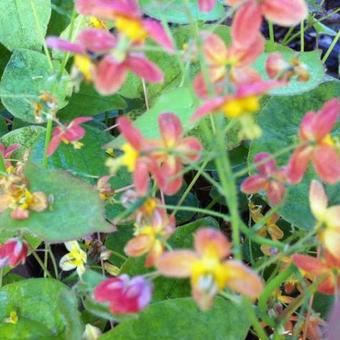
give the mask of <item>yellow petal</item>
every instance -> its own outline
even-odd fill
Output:
[[[323,186],[320,182],[316,180],[312,180],[310,187],[309,194],[309,198],[311,210],[313,214],[319,222],[324,222],[325,216],[325,212],[327,208],[328,203],[328,199],[324,190]]]

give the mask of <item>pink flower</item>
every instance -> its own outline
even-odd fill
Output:
[[[300,144],[295,150],[289,161],[288,168],[288,177],[290,182],[294,184],[300,182],[308,166],[311,161],[315,170],[322,180],[328,183],[337,183],[340,179],[340,158],[339,153],[331,137],[330,133],[337,121],[340,111],[340,101],[337,99],[332,99],[325,104],[319,112],[308,112],[303,119],[299,130]]]
[[[209,81],[214,85],[216,85],[217,94],[223,94],[227,87],[226,85],[230,78],[233,82],[238,84],[243,83],[251,83],[260,80],[260,77],[250,66],[264,50],[264,40],[260,33],[251,45],[237,46],[234,43],[227,47],[222,39],[217,34],[211,33],[203,32],[203,51],[209,74]],[[208,91],[203,74],[199,73],[194,80],[194,88],[197,95],[203,98],[207,97]]]
[[[100,283],[94,290],[94,297],[96,301],[108,303],[110,311],[114,314],[127,314],[136,313],[144,309],[150,302],[152,295],[152,287],[149,281],[145,280],[143,277],[139,276],[130,279],[128,275],[120,275],[122,276],[107,279]]]
[[[9,265],[13,267],[17,266],[17,265],[25,263],[28,251],[28,246],[26,242],[21,240],[17,238],[12,238],[5,242],[4,244],[0,245],[0,268]]]
[[[167,33],[159,22],[149,18],[145,19],[140,9],[136,0],[111,1],[97,0],[76,0],[76,7],[79,13],[85,15],[94,16],[104,20],[113,20],[116,28],[119,32],[135,43],[144,43],[148,36],[170,52],[173,52],[174,46],[171,38]]]
[[[120,41],[109,32],[98,29],[86,29],[80,33],[75,44],[59,38],[49,37],[46,42],[49,47],[73,53],[75,54],[75,58],[74,63],[79,72],[83,75],[86,80],[93,81],[98,92],[104,95],[111,95],[118,91],[124,82],[129,70],[147,81],[153,83],[159,83],[163,81],[163,73],[157,66],[146,58],[143,52],[130,51],[130,45],[119,47]]]
[[[239,6],[234,19],[232,31],[232,35],[236,44],[240,46],[249,45],[255,40],[260,28],[262,21],[262,17],[263,15],[266,19],[282,26],[292,26],[296,25],[307,17],[308,9],[304,0],[228,0],[228,3],[232,6]]]
[[[71,121],[68,126],[59,126],[54,129],[52,138],[49,145],[47,153],[49,157],[56,151],[60,143],[63,142],[67,144],[72,143],[75,148],[79,148],[83,145],[77,141],[81,140],[84,136],[86,131],[79,125],[92,120],[92,117],[78,117]]]
[[[106,164],[111,170],[113,174],[122,166],[125,166],[133,175],[133,183],[138,194],[142,196],[145,195],[149,187],[150,175],[153,175],[158,185],[161,186],[163,181],[157,165],[156,160],[152,157],[152,153],[155,148],[155,144],[145,139],[144,138],[138,129],[134,128],[129,118],[125,117],[121,117],[117,120],[119,127],[119,129],[126,142],[122,145],[121,150],[123,151],[123,155],[117,158],[108,160]]]
[[[248,177],[241,185],[241,189],[244,193],[248,194],[252,194],[257,193],[260,191],[265,191],[271,204],[275,205],[281,203],[284,197],[285,191],[286,173],[286,169],[278,169],[275,161],[270,154],[263,152],[256,155],[254,159],[255,164],[259,174]]]
[[[214,7],[216,3],[216,0],[198,0],[199,7],[200,11],[205,12],[207,12],[211,11]]]
[[[183,169],[183,164],[188,164],[199,160],[202,150],[202,146],[199,140],[194,137],[184,137],[182,125],[178,117],[172,113],[164,113],[160,115],[158,120],[161,134],[161,140],[159,144],[160,151],[155,152],[155,156],[161,163],[160,172],[164,179],[164,184],[160,187],[166,195],[173,195],[181,188],[183,181],[183,176],[181,173]]]

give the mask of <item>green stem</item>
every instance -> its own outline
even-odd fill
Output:
[[[32,251],[32,254],[40,266],[43,270],[44,272],[44,276],[46,273],[46,276],[51,277],[52,277],[52,276],[48,270],[45,266],[43,262],[38,255],[37,255],[35,251]]]
[[[48,245],[45,243],[44,261],[44,278],[48,277],[47,276],[48,259]]]
[[[269,34],[270,42],[273,44],[275,44],[275,40],[274,29],[273,24],[270,20],[268,23],[269,30]]]
[[[266,283],[266,286],[264,290],[259,299],[258,304],[259,310],[261,314],[262,319],[270,326],[274,328],[275,328],[276,324],[275,324],[274,320],[267,315],[267,305],[268,301],[276,289],[279,289],[280,285],[284,282],[292,275],[295,270],[295,266],[291,265],[284,271],[283,271],[268,283]]]
[[[6,169],[5,162],[3,155],[0,153],[0,173],[4,173],[5,174],[7,173]]]
[[[322,62],[325,63],[333,50],[335,47],[337,43],[340,38],[340,29],[337,34],[333,40],[327,51],[322,59]]]
[[[244,299],[244,301],[245,311],[249,319],[250,320],[254,330],[260,340],[265,340],[269,339],[267,335],[257,317],[254,307],[250,301],[246,299]]]
[[[49,244],[48,246],[48,250],[52,263],[54,270],[55,278],[58,279],[59,279],[59,275],[58,268],[55,257],[51,248]]]
[[[43,165],[45,167],[49,166],[48,165],[48,156],[47,151],[48,153],[48,147],[51,140],[52,135],[53,121],[50,117],[47,122],[45,138],[44,150]]]
[[[306,47],[304,47],[305,43],[304,34],[305,33],[304,28],[304,21],[302,21],[300,25],[300,44],[301,46],[300,51],[303,52],[304,52],[304,48]]]
[[[4,269],[2,266],[0,269],[0,289],[2,287],[3,281]]]

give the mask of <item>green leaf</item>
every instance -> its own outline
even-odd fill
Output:
[[[157,99],[153,107],[135,120],[134,126],[141,130],[146,138],[155,138],[159,137],[158,117],[161,113],[168,112],[173,112],[179,117],[183,125],[184,130],[187,131],[194,125],[190,123],[190,118],[197,107],[198,102],[192,90],[187,87],[182,87],[165,93]],[[122,137],[118,137],[113,142],[108,145],[114,147],[121,144],[123,141]]]
[[[51,4],[50,0],[0,0],[0,13],[4,13],[0,22],[0,42],[10,50],[21,48],[34,49],[39,50],[43,43],[51,13]]]
[[[112,140],[111,136],[105,132],[93,127],[86,125],[82,125],[86,130],[85,136],[80,142],[85,145],[80,149],[75,149],[69,144],[61,143],[55,153],[50,157],[48,162],[49,168],[65,169],[75,175],[83,176],[92,180],[93,182],[93,177],[99,177],[107,174],[108,170],[105,164],[107,157],[103,145]],[[32,162],[38,164],[42,163],[44,152],[44,144],[45,136],[41,135],[34,145],[32,150],[31,157]]]
[[[61,0],[52,0],[52,12],[50,21],[48,25],[47,35],[59,35],[69,24],[71,20],[72,12],[74,8],[74,1],[72,0],[67,1]]]
[[[271,90],[269,93],[273,95],[294,95],[309,91],[317,87],[322,81],[325,73],[323,64],[320,57],[322,53],[317,50],[315,51],[298,53],[299,60],[307,66],[308,71],[310,75],[310,79],[305,82],[299,81],[295,79],[291,80],[288,85],[275,89]],[[254,64],[254,68],[259,72],[263,79],[267,79],[269,78],[265,69],[266,61],[270,53],[263,53],[256,61]],[[285,60],[289,62],[297,55],[296,51],[290,50],[279,50]]]
[[[105,112],[106,111],[117,110],[126,108],[126,103],[121,96],[117,95],[107,96],[102,96],[97,93],[92,84],[87,84],[83,83],[80,88],[80,90],[78,93],[74,93],[70,99],[68,105],[58,112],[58,116],[62,119],[72,119],[79,116],[90,116]]]
[[[45,134],[45,128],[38,126],[28,126],[26,127],[20,128],[7,133],[1,138],[1,142],[7,147],[13,144],[19,144],[22,146],[14,153],[14,157],[21,158],[25,152],[31,148],[39,137],[40,136]]]
[[[0,289],[0,326],[0,330],[1,338],[5,340],[28,339],[48,339],[56,337],[60,339],[77,340],[81,338],[83,326],[81,322],[79,313],[77,309],[77,300],[73,293],[69,290],[67,286],[56,280],[52,279],[31,279],[12,283],[7,285]],[[2,321],[9,317],[11,312],[16,312],[18,317],[18,322],[15,324],[9,324]]]
[[[56,70],[52,70],[45,55],[41,53],[29,50],[22,49],[14,51],[4,71],[0,84],[0,95],[2,102],[6,109],[16,117],[31,123],[36,123],[34,112],[35,103],[39,101],[39,96],[45,92],[52,94],[57,100],[59,109],[66,105],[65,98],[69,94],[70,90],[67,80],[68,76],[64,75],[59,81],[55,72],[59,71],[59,64],[55,64]]]
[[[104,208],[103,203],[99,198],[98,193],[93,187],[61,170],[49,170],[28,163],[25,173],[30,182],[30,189],[32,192],[43,191],[45,194],[53,196],[54,203],[50,209],[40,213],[32,212],[29,218],[21,221],[11,219],[8,209],[0,215],[0,231],[17,230],[23,230],[28,231],[42,238],[43,240],[51,242],[58,242],[78,239],[94,232],[107,232],[112,231],[112,226],[107,223],[104,218]]]
[[[180,0],[173,0],[169,1],[165,0],[141,0],[140,3],[144,13],[159,20],[163,20],[170,23],[183,24],[188,24],[192,22],[192,20],[212,21],[220,19],[225,13],[224,7],[218,3],[216,5],[210,12],[206,13],[199,10],[197,0],[190,0],[186,1]],[[186,2],[189,5],[186,9]]]
[[[327,100],[336,97],[340,97],[340,82],[336,81],[322,84],[316,89],[301,95],[285,97],[273,97],[269,99],[257,117],[258,122],[263,131],[262,137],[252,142],[251,145],[247,164],[252,165],[255,154],[265,151],[265,152],[276,153],[297,141],[297,135],[299,126],[304,115],[309,111],[316,111],[320,109]],[[283,218],[289,222],[301,228],[309,229],[313,228],[315,224],[315,220],[311,213],[309,206],[308,196],[310,181],[317,176],[310,165],[308,172],[300,184],[289,187],[288,194],[280,212]],[[335,185],[327,185],[326,190],[328,194],[330,205],[340,204],[340,184]],[[278,159],[280,165],[286,165],[291,152],[284,155]]]
[[[194,301],[190,298],[184,298],[168,300],[153,304],[140,313],[138,319],[125,321],[109,332],[103,335],[100,339],[103,340],[115,339],[154,340],[158,339],[167,340],[179,339],[184,340],[204,340],[208,339],[221,340],[241,340],[246,337],[250,324],[242,305],[237,305],[218,297],[215,301],[213,308],[206,312],[199,311]]]
[[[153,301],[160,301],[171,298],[190,296],[191,292],[189,280],[171,279],[163,277],[159,277],[152,281],[154,284]],[[169,240],[169,244],[174,248],[192,248],[193,244],[193,235],[199,228],[206,227],[220,228],[216,220],[210,217],[206,218],[200,219],[188,224],[178,227]],[[144,267],[144,257],[135,258],[129,257],[121,268],[121,273],[125,273],[132,276],[145,274],[151,270]],[[113,241],[106,244],[108,248],[116,251]],[[125,233],[131,233],[131,228],[124,229]],[[120,231],[114,234],[112,237],[118,236],[117,234],[123,231],[121,228]]]

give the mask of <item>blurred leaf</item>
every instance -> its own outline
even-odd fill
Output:
[[[72,95],[67,106],[58,112],[58,116],[62,119],[66,119],[70,120],[76,117],[81,116],[91,116],[108,111],[115,110],[126,109],[126,103],[121,96],[117,95],[106,96],[102,96],[97,93],[92,84],[83,83],[80,88],[79,92]]]
[[[28,164],[25,172],[30,182],[30,189],[32,192],[41,191],[48,195],[53,195],[54,203],[50,209],[40,213],[32,212],[27,220],[13,220],[7,210],[0,215],[0,231],[17,230],[23,230],[28,231],[40,237],[44,240],[52,243],[78,239],[94,232],[111,232],[113,227],[104,220],[104,207],[103,203],[99,198],[98,192],[90,185],[76,178],[61,170],[50,170],[39,167],[32,164]]]
[[[50,21],[49,21],[47,33],[48,36],[53,35],[60,35],[60,34],[69,24],[71,19],[72,11],[74,7],[74,1],[72,0],[64,1],[66,0],[52,0],[52,12]]]
[[[140,313],[138,319],[125,321],[101,337],[101,340],[115,339],[154,340],[158,339],[167,340],[179,339],[184,340],[204,340],[208,339],[221,340],[240,340],[245,339],[250,326],[250,322],[244,312],[242,305],[237,305],[219,297],[215,299],[214,305],[208,312],[203,312],[198,309],[194,301],[190,298],[181,298],[168,300],[153,304]]]
[[[190,0],[186,1],[180,0],[173,0],[169,1],[165,0],[141,0],[140,3],[144,13],[159,20],[164,20],[170,23],[183,24],[187,24],[191,23],[194,19],[198,20],[207,21],[214,21],[219,19],[225,15],[225,11],[223,5],[217,3],[215,7],[208,13],[199,11],[198,4],[197,0]],[[186,3],[188,4],[188,8],[186,8]]]
[[[31,123],[36,123],[34,112],[35,103],[39,102],[39,96],[46,92],[51,93],[57,100],[59,109],[66,105],[65,98],[69,95],[70,89],[67,80],[68,76],[64,75],[61,79],[57,79],[57,76],[55,72],[59,72],[59,64],[55,64],[56,70],[54,71],[50,68],[47,57],[44,54],[29,50],[22,49],[14,51],[4,71],[0,84],[0,96],[4,105],[8,111],[16,117]]]
[[[297,55],[302,64],[306,64],[310,77],[309,81],[303,82],[294,79],[290,81],[288,85],[274,89],[269,92],[272,95],[294,95],[309,91],[317,87],[323,80],[325,74],[324,69],[323,63],[321,61],[321,52],[317,50],[310,52],[302,52],[298,53],[292,50],[282,50],[280,52],[285,60],[289,62]],[[265,69],[266,61],[270,53],[264,53],[255,61],[254,68],[259,72],[263,79],[269,79]]]
[[[0,42],[10,50],[21,48],[34,49],[39,50],[43,44],[48,23],[50,19],[51,11],[51,4],[50,0],[0,0],[0,13],[4,13],[1,18],[0,23]]]
[[[289,146],[297,140],[297,135],[300,123],[304,115],[309,111],[316,111],[320,109],[327,100],[336,97],[340,97],[340,82],[335,81],[322,84],[310,92],[300,95],[285,97],[273,97],[269,99],[260,112],[257,118],[259,124],[263,131],[262,136],[251,143],[248,159],[248,164],[252,165],[255,154],[262,152],[266,152],[275,153]],[[301,228],[309,229],[315,227],[315,220],[310,211],[308,197],[310,181],[317,176],[310,165],[310,170],[305,176],[302,182],[298,185],[290,186],[285,202],[280,212],[281,216],[289,222]],[[340,184],[335,185],[327,185],[326,188],[328,194],[330,205],[340,204]],[[286,164],[290,153],[278,158],[280,166]]]
[[[17,324],[12,324],[1,322],[0,327],[1,338],[6,340],[27,339],[49,339],[57,336],[58,339],[79,340],[81,337],[83,327],[79,315],[76,297],[73,294],[66,286],[57,280],[43,278],[45,279],[32,279],[20,281],[6,285],[0,289],[0,319],[3,320],[9,317],[11,312],[17,312],[18,320]]]

